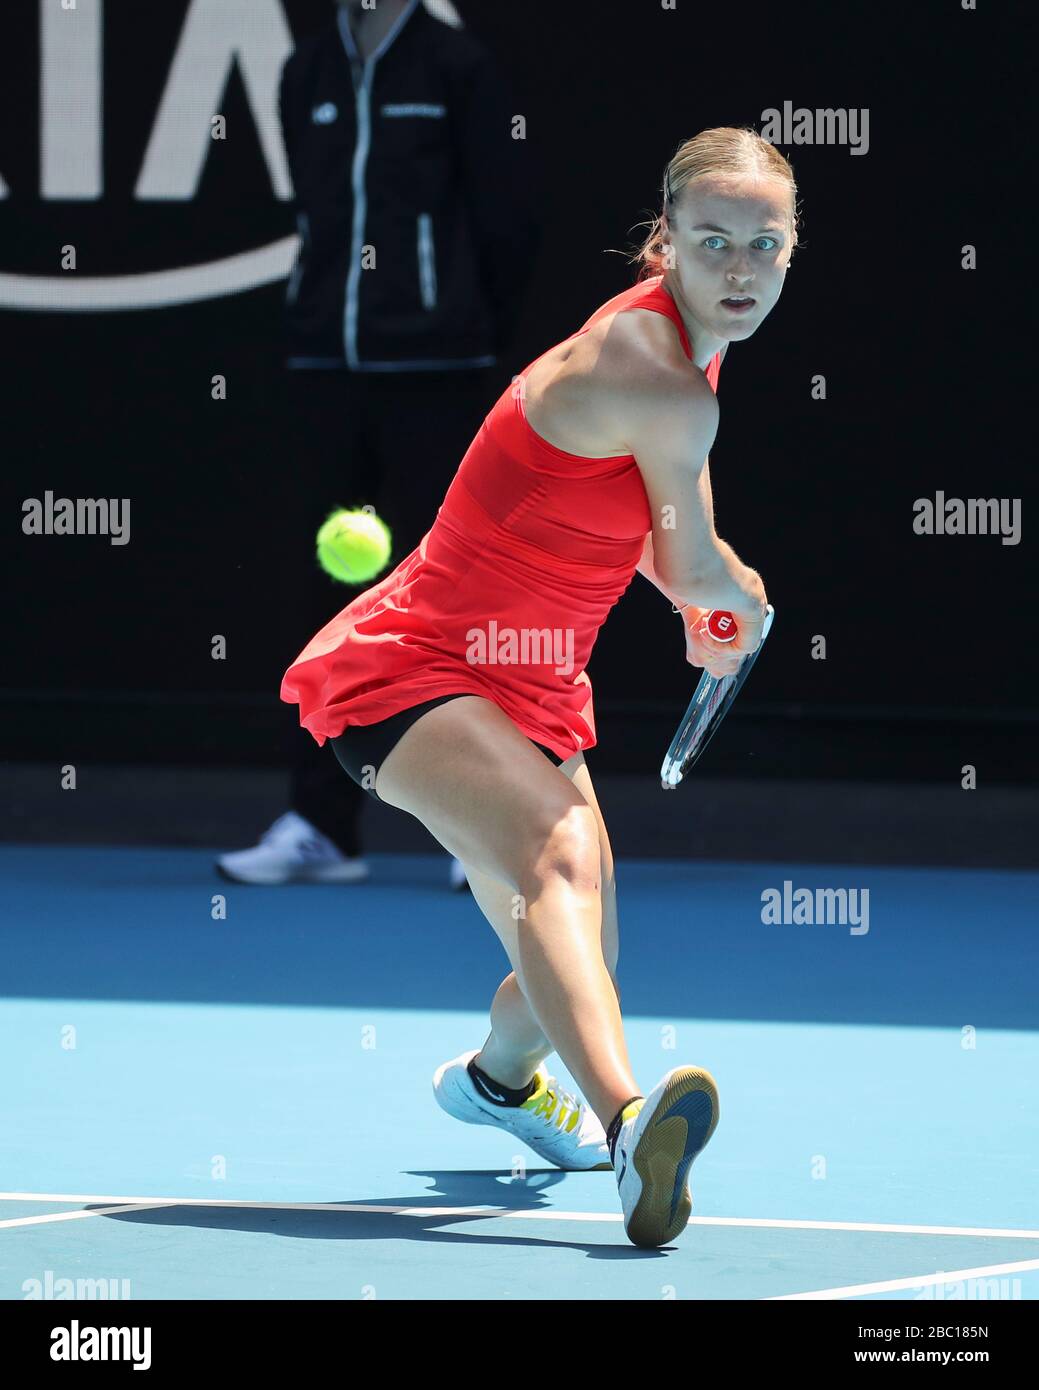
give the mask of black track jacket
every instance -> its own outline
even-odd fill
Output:
[[[301,41],[283,67],[279,90],[280,121],[294,189],[301,250],[286,291],[287,327],[286,364],[295,368],[338,367],[367,372],[464,369],[492,366],[509,346],[542,234],[531,204],[538,177],[525,139],[513,139],[514,107],[509,89],[485,45],[463,29],[441,22],[413,0],[370,60],[362,62],[342,9],[326,27]]]

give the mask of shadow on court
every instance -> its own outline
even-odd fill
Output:
[[[399,1207],[423,1214],[403,1216],[393,1212],[185,1206],[106,1214],[101,1219],[174,1230],[229,1231],[276,1236],[296,1240],[376,1242],[391,1240],[548,1249],[572,1250],[597,1259],[660,1259],[662,1250],[640,1250],[626,1241],[620,1221],[606,1226],[605,1243],[561,1239],[551,1236],[552,1220],[535,1223],[543,1234],[524,1234],[520,1222],[501,1220],[501,1232],[443,1230],[444,1226],[476,1225],[498,1220],[505,1210],[541,1211],[558,1221],[550,1196],[565,1206],[566,1173],[556,1169],[530,1170],[527,1181],[512,1180],[509,1171],[409,1171],[409,1176],[432,1179],[433,1189],[416,1197],[415,1192],[362,1199],[365,1207]],[[604,1171],[602,1202],[607,1211],[619,1210],[613,1174]],[[455,1207],[487,1207],[482,1212],[458,1213]],[[422,1209],[439,1206],[447,1208],[441,1216]],[[353,1199],[331,1197],[329,1201],[350,1204]]]

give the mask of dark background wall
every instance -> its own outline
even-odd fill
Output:
[[[676,11],[630,0],[480,5],[459,0],[456,7],[509,73],[544,171],[544,243],[515,347],[500,382],[571,331],[634,277],[623,256],[658,203],[661,170],[679,142],[710,124],[760,124],[765,107],[869,108],[869,153],[838,145],[786,147],[800,184],[805,220],[784,297],[755,338],[730,350],[721,377],[722,424],[711,460],[718,529],[765,578],[778,621],[740,704],[745,734],[720,754],[715,769],[939,778],[969,761],[992,780],[1034,777],[1037,721],[1033,515],[1031,231],[1021,214],[1032,165],[1021,42],[991,6],[832,4],[709,6],[679,0]],[[311,634],[293,620],[288,574],[311,560],[311,536],[292,533],[293,444],[278,346],[283,282],[187,305],[131,313],[1,311],[4,621],[0,757],[52,757],[56,729],[82,758],[274,761],[283,755],[287,711],[276,701],[280,674]],[[274,196],[240,75],[233,72],[221,108],[235,137],[212,144],[197,196],[187,201],[135,201],[134,186],[187,8],[186,0],[110,0],[105,8],[104,197],[90,202],[40,199],[38,166],[39,55],[37,6],[24,0],[5,11],[0,60],[0,173],[11,191],[0,203],[0,275],[58,275],[59,247],[76,244],[80,275],[116,275],[195,263],[255,248],[293,231],[288,205]],[[657,762],[694,682],[670,606],[639,576],[602,634],[591,671],[601,722],[600,767]],[[119,548],[103,537],[24,537],[21,502],[49,490],[68,497],[131,497],[133,541]],[[913,501],[935,496],[1021,498],[1023,539],[914,535]],[[293,34],[311,31],[332,9],[320,0],[284,0]],[[210,659],[212,634],[227,635],[228,660]],[[228,400],[210,399],[215,373],[227,376]],[[964,245],[977,246],[978,270],[960,268]],[[813,636],[827,638],[827,660],[811,659]],[[827,400],[810,398],[815,375],[826,377]],[[330,613],[352,594],[330,588]]]

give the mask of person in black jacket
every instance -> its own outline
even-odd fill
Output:
[[[392,567],[418,546],[484,416],[510,378],[501,361],[510,348],[541,235],[530,197],[538,177],[508,85],[486,46],[466,31],[447,0],[341,0],[333,21],[300,42],[282,69],[278,110],[293,184],[300,252],[287,286],[284,347],[298,516],[292,519],[292,535],[299,537],[303,593],[293,595],[293,625],[311,634],[355,596],[324,575],[306,549],[326,515],[337,506],[373,505],[393,533]],[[308,731],[294,729],[291,804],[252,848],[218,857],[223,876],[250,883],[351,882],[367,877],[359,829],[363,791],[342,772],[329,746],[320,749]],[[453,865],[456,887],[465,882]]]

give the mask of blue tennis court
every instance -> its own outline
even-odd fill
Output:
[[[488,1004],[509,963],[471,898],[447,891],[442,857],[372,854],[373,877],[362,886],[258,889],[216,882],[208,849],[0,847],[6,901],[0,1041],[5,1090],[0,1146],[0,1299],[107,1296],[140,1299],[950,1299],[1039,1297],[1037,954],[1033,912],[1039,875],[1024,871],[620,859],[621,991],[634,1072],[645,1089],[680,1062],[709,1067],[721,1087],[721,1125],[692,1172],[693,1220],[673,1246],[646,1252],[625,1240],[614,1174],[551,1169],[507,1134],[454,1121],[437,1108],[430,1085],[435,1066],[486,1037]],[[857,921],[762,922],[763,893],[820,899],[857,901]]]

